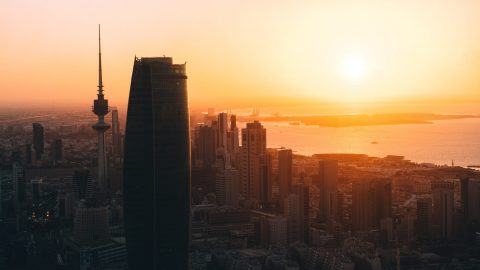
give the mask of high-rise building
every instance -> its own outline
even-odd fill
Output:
[[[284,217],[270,215],[260,216],[260,227],[261,235],[260,240],[261,244],[265,247],[285,247],[287,244],[287,219]]]
[[[128,255],[129,269],[188,269],[188,258],[190,215],[190,150],[188,100],[187,95],[185,64],[173,64],[171,57],[156,57],[154,58],[135,58],[132,75],[126,126],[124,154],[124,209],[126,240]]]
[[[72,187],[74,195],[74,199],[77,201],[84,199],[87,200],[93,198],[93,190],[94,188],[92,176],[90,174],[89,170],[85,169],[81,169],[83,170],[75,170],[72,179]]]
[[[110,242],[109,222],[108,215],[108,208],[104,206],[85,206],[81,206],[76,208],[74,220],[74,240],[81,245],[86,246],[96,246]]]
[[[437,180],[432,182],[432,196],[433,200],[432,223],[432,227],[433,237],[439,239],[450,239],[453,237],[454,215],[454,182],[447,180]]]
[[[480,224],[480,179],[475,179],[466,178],[461,180],[461,199],[466,223],[467,222],[476,222]]]
[[[424,240],[429,240],[430,238],[432,227],[432,198],[428,197],[417,198],[417,219],[416,224],[417,238]]]
[[[238,206],[239,195],[240,187],[240,174],[238,170],[232,167],[229,167],[225,169],[225,187],[226,191],[225,204],[229,206],[236,207]]]
[[[391,182],[386,179],[375,180],[358,182],[354,182],[352,188],[352,223],[354,231],[366,231],[374,228],[378,228],[382,219],[392,217],[392,197]]]
[[[266,205],[272,202],[272,192],[273,178],[273,174],[272,170],[273,170],[272,156],[270,153],[266,152],[261,167],[262,173],[261,184],[261,188],[260,195],[261,193],[260,202],[262,205]]]
[[[227,149],[227,146],[228,142],[227,142],[228,122],[228,114],[223,112],[218,114],[217,120],[216,141],[216,148],[222,148],[226,153]]]
[[[216,157],[215,136],[215,132],[213,128],[205,125],[202,125],[195,128],[194,147],[194,155],[195,163],[204,168],[209,168],[215,163]]]
[[[230,157],[230,165],[235,168],[239,169],[240,165],[239,164],[239,156],[240,152],[239,143],[239,133],[238,128],[236,122],[236,115],[231,115],[230,118],[230,128],[228,132],[227,133],[227,152],[229,153]]]
[[[266,150],[266,130],[257,120],[252,123],[247,123],[246,128],[242,128],[242,161],[241,166],[242,188],[242,193],[247,199],[261,201],[261,186],[263,177],[261,168],[265,158]]]
[[[318,221],[322,223],[335,222],[337,218],[337,207],[338,203],[337,196],[338,169],[338,161],[334,160],[320,160],[319,163],[319,172],[318,185],[320,192],[319,204]]]
[[[301,223],[303,235],[301,235],[301,240],[306,243],[309,244],[310,232],[310,203],[309,186],[302,184],[297,184],[292,186],[292,193],[298,195],[300,204],[299,212],[300,212]]]
[[[293,167],[292,160],[292,149],[283,149],[278,151],[278,181],[280,197],[280,205],[282,205],[285,198],[290,194],[292,183],[292,171]]]
[[[224,205],[226,200],[226,177],[225,173],[226,161],[225,153],[222,148],[217,148],[216,160],[215,167],[216,172],[215,179],[215,185],[217,204],[220,205]]]
[[[97,155],[98,177],[98,183],[100,188],[106,188],[107,186],[106,180],[107,178],[106,148],[105,139],[105,132],[111,127],[105,120],[105,115],[109,113],[108,100],[104,98],[103,82],[102,75],[101,49],[100,38],[100,25],[99,28],[99,77],[97,99],[94,100],[93,110],[94,114],[98,116],[98,121],[91,127],[96,131],[98,135],[98,150]]]
[[[290,194],[283,199],[284,209],[283,213],[287,221],[287,239],[290,244],[297,241],[303,241],[303,220],[300,212],[301,204],[299,196],[296,194]]]
[[[31,165],[32,163],[32,144],[26,144],[25,147],[25,164],[27,165]]]
[[[24,167],[17,163],[14,163],[12,168],[13,170],[14,199],[15,207],[17,208],[19,204],[25,203],[26,201],[26,181],[25,176]]]
[[[112,110],[112,131],[111,136],[112,150],[113,156],[118,157],[122,155],[122,144],[118,114],[118,110],[115,106]]]
[[[56,139],[52,142],[51,147],[51,154],[52,160],[54,164],[57,164],[57,162],[63,159],[63,144],[61,139]]]
[[[44,129],[42,125],[38,123],[33,123],[33,147],[35,151],[35,160],[41,160],[44,153]]]

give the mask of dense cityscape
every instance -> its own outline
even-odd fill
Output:
[[[267,131],[255,114],[241,118],[227,112],[216,113],[212,107],[203,113],[189,113],[187,96],[185,64],[176,64],[168,57],[135,58],[127,113],[109,105],[103,90],[101,56],[99,51],[99,79],[97,97],[91,110],[62,112],[52,109],[48,111],[4,111],[0,118],[0,269],[115,269],[270,270],[413,269],[480,269],[480,172],[470,168],[411,162],[402,156],[371,157],[364,154],[321,153],[310,156],[296,154],[294,148],[269,149]]]

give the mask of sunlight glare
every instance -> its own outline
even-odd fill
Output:
[[[344,58],[342,63],[341,70],[342,73],[347,79],[352,80],[359,80],[364,78],[366,74],[367,70],[367,65],[366,67],[365,59],[357,55],[349,55]]]

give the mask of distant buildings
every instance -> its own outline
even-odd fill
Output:
[[[242,154],[241,159],[241,178],[242,176],[241,192],[245,198],[256,201],[260,203],[267,203],[261,201],[262,193],[262,186],[265,187],[264,181],[268,180],[263,177],[262,166],[265,162],[266,148],[266,129],[257,121],[251,123],[247,123],[246,128],[242,128],[242,145],[241,150]]]
[[[24,167],[17,163],[14,163],[12,168],[13,170],[13,181],[14,197],[14,201],[16,208],[20,204],[21,204],[25,203],[27,198],[26,189],[26,180],[25,176]]]
[[[338,216],[337,211],[338,201],[337,197],[338,169],[338,161],[334,160],[319,160],[318,181],[318,187],[320,191],[319,204],[319,210],[317,219],[321,223],[335,223]]]
[[[113,107],[112,112],[112,130],[111,137],[112,149],[112,153],[114,157],[121,157],[123,153],[122,152],[122,136],[120,132],[120,127],[118,115],[118,109]]]
[[[417,238],[421,240],[430,240],[431,235],[432,223],[432,201],[431,197],[417,198],[417,219],[416,223],[417,231]]]
[[[432,230],[433,234],[436,239],[452,239],[453,235],[454,217],[454,182],[447,180],[437,180],[432,182],[432,196],[433,200],[432,223]]]
[[[35,160],[41,160],[45,150],[44,147],[44,129],[42,125],[38,123],[33,123],[33,147],[35,151]]]
[[[281,206],[284,200],[289,196],[291,190],[293,178],[292,171],[293,167],[292,162],[293,162],[292,153],[292,149],[282,149],[278,151],[278,175],[279,195]]]
[[[129,268],[134,269],[188,269],[188,259],[190,212],[190,158],[189,121],[185,64],[172,64],[172,58],[166,57],[135,58],[132,76],[125,137],[124,170],[124,204],[125,226]]]
[[[380,223],[383,218],[392,218],[392,190],[391,181],[386,179],[380,179],[378,180],[374,180],[358,182],[353,182],[352,201],[352,224],[355,231],[358,232],[366,231],[380,227]]]
[[[60,161],[63,159],[63,143],[61,139],[56,139],[52,142],[51,147],[51,156],[52,160],[55,165]]]

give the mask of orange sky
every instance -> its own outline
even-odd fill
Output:
[[[390,111],[422,111],[426,110],[468,112],[480,112],[480,30],[480,0],[453,1],[447,0],[365,1],[283,1],[279,0],[243,1],[208,0],[202,1],[78,1],[48,0],[29,1],[5,0],[0,2],[0,106],[16,106],[29,104],[60,105],[80,104],[90,105],[95,95],[97,80],[97,24],[102,24],[102,36],[104,84],[111,106],[123,106],[127,103],[133,56],[172,56],[177,64],[187,61],[188,85],[192,107],[202,109],[212,105],[220,109],[250,107],[306,108],[323,113],[356,112],[370,109]],[[359,76],[349,74],[352,56],[354,73],[358,68],[362,71]]]

